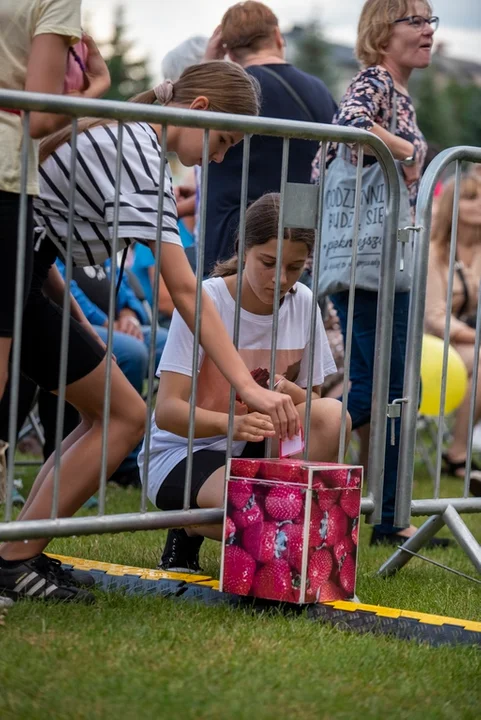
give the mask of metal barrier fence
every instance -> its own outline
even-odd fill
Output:
[[[403,547],[414,554],[446,524],[478,571],[481,572],[481,547],[460,517],[461,513],[481,512],[481,497],[469,497],[469,478],[472,461],[472,442],[478,384],[478,375],[481,332],[481,283],[478,296],[469,426],[466,451],[466,471],[462,497],[450,498],[440,498],[441,490],[442,458],[446,391],[447,387],[448,353],[450,342],[450,323],[457,250],[459,210],[463,162],[481,163],[481,148],[467,146],[447,149],[438,155],[430,164],[421,181],[417,203],[416,226],[420,228],[414,250],[413,277],[408,328],[406,357],[410,359],[406,366],[404,385],[404,400],[401,425],[400,456],[395,514],[395,524],[403,527],[409,524],[411,515],[416,516],[427,515],[431,516]],[[418,402],[421,386],[421,357],[424,327],[425,305],[433,202],[435,189],[444,172],[454,162],[454,194],[446,305],[446,318],[440,399],[440,411],[437,424],[436,454],[433,498],[413,500],[413,489],[418,413]],[[388,575],[398,570],[411,559],[412,555],[399,549],[380,569],[381,574]]]
[[[298,227],[300,222],[316,230],[313,257],[313,276],[318,276],[322,243],[323,181],[328,140],[356,144],[359,151],[366,145],[379,161],[388,189],[388,194],[379,280],[373,396],[367,493],[362,502],[362,511],[373,524],[381,520],[389,377],[384,368],[390,368],[400,193],[398,173],[389,150],[374,134],[354,128],[216,113],[106,101],[100,101],[0,90],[0,107],[23,109],[22,188],[17,275],[15,324],[11,374],[10,447],[15,448],[18,407],[23,281],[22,268],[25,256],[27,139],[30,111],[48,111],[72,116],[73,131],[67,242],[66,284],[58,406],[54,487],[50,519],[12,521],[12,493],[14,485],[14,463],[9,462],[4,522],[0,522],[0,540],[9,540],[139,530],[218,523],[222,518],[222,508],[190,509],[190,496],[201,304],[201,288],[206,230],[206,211],[210,130],[238,131],[244,134],[239,255],[243,256],[250,142],[252,134],[282,136],[283,140],[279,237],[283,238],[283,227]],[[149,461],[150,420],[154,388],[155,332],[150,342],[146,429],[146,452],[140,508],[137,513],[106,514],[107,462],[107,438],[110,402],[112,341],[116,293],[115,282],[119,244],[119,180],[122,169],[122,141],[124,124],[137,120],[162,125],[161,147],[166,148],[167,125],[202,128],[204,132],[202,172],[201,225],[198,252],[197,283],[191,403],[188,446],[188,456],[183,510],[167,512],[147,511],[147,469]],[[70,302],[68,291],[71,277],[76,167],[77,118],[86,116],[117,120],[119,125],[113,225],[108,330],[108,359],[105,392],[98,516],[94,517],[58,517],[61,430],[63,423]],[[296,185],[287,182],[290,139],[296,138],[323,141],[320,186]],[[160,179],[153,298],[157,298],[161,265],[161,246],[165,157],[162,153],[160,164]],[[282,245],[279,241],[277,248],[277,264],[272,336],[271,388],[274,381],[275,357],[279,316]],[[228,456],[232,447],[235,393],[232,389],[229,419]],[[234,341],[237,346],[239,336],[241,281],[237,290]],[[316,298],[314,293],[311,311],[310,347],[314,348]],[[354,217],[358,217],[361,200],[360,171],[355,196]],[[314,355],[313,351],[309,359],[308,387],[312,387]],[[347,398],[344,394],[341,438],[345,431]],[[157,327],[158,309],[154,300],[152,327]],[[345,361],[346,389],[349,382],[349,353]],[[349,304],[348,327],[352,328],[353,302]],[[309,442],[309,420],[305,429],[306,453]],[[351,277],[351,289],[355,284],[355,265]],[[309,418],[310,396],[308,392],[307,413]],[[345,450],[341,441],[340,455]]]

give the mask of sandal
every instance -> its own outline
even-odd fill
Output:
[[[459,469],[460,470],[466,471],[466,460],[455,462],[451,461],[447,454],[442,454],[443,466],[443,474],[460,480],[464,479],[462,475],[458,474]],[[476,497],[481,497],[481,467],[472,459],[471,468],[469,490],[472,495]]]

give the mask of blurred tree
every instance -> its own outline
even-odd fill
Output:
[[[108,99],[125,100],[152,87],[152,83],[148,68],[148,59],[144,57],[135,61],[132,57],[132,50],[134,43],[126,38],[125,12],[123,6],[118,6],[115,11],[114,26],[112,33],[112,38],[102,49],[105,58],[111,75],[111,86],[109,91],[104,97]]]
[[[300,69],[323,80],[329,89],[334,92],[336,88],[336,76],[332,65],[330,48],[329,44],[325,39],[319,22],[313,21],[307,26],[303,26],[303,31],[296,43],[295,53],[293,63]]]
[[[443,148],[452,145],[456,129],[455,124],[455,110],[449,101],[444,90],[438,85],[435,67],[432,66],[422,72],[414,94],[414,100],[418,124],[428,142]]]

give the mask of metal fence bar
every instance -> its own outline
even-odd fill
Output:
[[[272,322],[271,350],[270,365],[269,388],[273,391],[275,381],[277,341],[278,330],[280,299],[282,262],[283,256],[285,195],[288,174],[289,152],[289,138],[283,138],[280,192],[278,232],[276,254],[276,267]],[[270,457],[272,443],[270,439],[266,442],[266,457]]]
[[[71,304],[71,294],[70,289],[72,277],[72,245],[74,229],[77,154],[78,122],[75,117],[72,122],[70,169],[70,182],[68,198],[68,223],[65,262],[64,293],[62,319],[59,374],[58,397],[56,415],[54,478],[51,513],[51,518],[56,518],[58,514],[61,464],[61,448],[63,436],[66,394],[66,386],[68,362],[68,356]]]
[[[307,386],[305,418],[304,437],[305,444],[304,453],[304,459],[308,461],[311,418],[313,377],[314,370],[315,348],[315,341],[318,307],[317,287],[320,268],[320,262],[322,247],[322,224],[324,201],[324,191],[327,151],[327,143],[323,142],[321,147],[320,166],[319,184],[318,191],[318,210],[317,227],[315,231],[315,241],[313,251],[313,263],[312,268],[313,288],[310,323],[309,344],[311,350],[308,363]]]
[[[17,251],[15,285],[15,304],[12,347],[11,353],[10,388],[8,443],[11,450],[11,455],[7,470],[7,481],[5,505],[5,521],[9,522],[12,518],[12,502],[14,487],[14,458],[17,436],[18,407],[20,383],[21,342],[23,319],[24,295],[25,280],[24,275],[27,235],[27,218],[28,204],[27,187],[30,129],[30,112],[25,112],[22,123],[23,127],[23,137],[21,151],[21,175]]]
[[[105,515],[106,490],[107,484],[108,446],[108,435],[110,420],[111,386],[113,345],[113,331],[116,309],[117,260],[120,205],[120,193],[123,158],[123,123],[119,121],[117,137],[117,152],[115,176],[115,184],[112,233],[109,302],[107,338],[107,346],[104,399],[102,431],[101,461],[98,516]]]
[[[478,290],[478,295],[476,315],[476,330],[474,352],[474,358],[472,376],[472,383],[470,401],[469,423],[467,441],[466,467],[465,474],[463,492],[463,497],[468,497],[469,493],[470,479],[472,464],[472,451],[473,431],[475,422],[476,406],[476,400],[478,389],[479,356],[481,345],[481,281]]]
[[[167,126],[162,125],[161,147],[163,151],[160,156],[158,200],[158,219],[156,232],[153,295],[148,368],[148,384],[146,404],[146,426],[144,446],[144,459],[142,471],[142,480],[140,512],[145,513],[147,509],[148,480],[150,453],[152,406],[154,388],[156,349],[156,334],[158,322],[159,308],[158,304],[161,268],[162,236],[165,181],[166,155],[165,149],[167,145]]]
[[[78,117],[86,116],[107,118],[123,121],[146,121],[164,125],[169,124],[181,127],[197,127],[206,129],[204,137],[203,187],[207,189],[208,129],[241,131],[244,135],[259,134],[283,137],[283,179],[281,183],[281,200],[277,265],[274,314],[277,326],[273,330],[273,339],[271,363],[271,384],[274,384],[280,290],[280,277],[282,253],[284,202],[287,174],[289,138],[298,138],[349,143],[361,143],[369,146],[379,161],[389,187],[386,240],[383,245],[381,267],[385,269],[385,278],[382,273],[378,312],[378,332],[380,318],[387,321],[381,328],[386,335],[392,325],[392,314],[395,268],[397,217],[399,202],[399,181],[392,157],[383,142],[370,133],[354,128],[284,120],[192,111],[179,108],[151,107],[108,101],[101,101],[0,90],[0,106],[62,113]],[[179,511],[175,513],[149,513],[145,512],[92,518],[67,518],[0,524],[0,538],[25,537],[25,523],[31,537],[107,532],[152,527],[173,527],[183,525],[219,523],[222,515],[220,510]],[[377,390],[381,390],[377,411],[373,407],[374,440],[381,452],[371,467],[382,471],[386,428],[387,385],[377,383]],[[109,359],[107,370],[102,443],[102,460],[99,514],[104,513],[107,463],[107,434],[110,400],[111,363]],[[202,197],[200,264],[203,265],[203,251],[205,240],[205,214],[207,198],[205,192]],[[376,511],[374,496],[363,499],[362,512],[372,514]],[[374,473],[373,487],[377,489],[377,499],[382,496],[382,472]],[[381,359],[389,354],[391,332],[377,354]],[[200,332],[201,289],[196,294],[196,320]],[[186,477],[184,504],[187,508],[190,503],[190,478]],[[108,335],[108,353],[111,354],[113,318],[110,312]],[[189,443],[193,444],[194,414],[189,423]],[[116,276],[116,251],[112,263],[112,279]],[[114,232],[113,253],[118,243],[118,233]],[[196,349],[194,340],[194,365],[198,356],[198,341]],[[188,463],[192,464],[192,446],[188,454]],[[121,161],[118,157],[117,173],[121,172]],[[113,211],[118,215],[118,196]],[[193,385],[197,380],[197,368],[193,374]],[[202,266],[198,271],[199,281],[203,274]],[[190,409],[195,411],[195,396]],[[119,126],[119,145],[122,130]],[[376,454],[371,444],[371,455]]]
[[[245,249],[246,213],[248,198],[248,186],[250,151],[250,144],[251,136],[245,134],[243,144],[242,178],[241,180],[240,213],[239,231],[237,251],[238,263],[233,335],[233,344],[237,350],[239,343],[242,290],[243,270]],[[228,428],[226,450],[226,458],[232,457],[232,451],[235,411],[236,390],[232,387],[230,391]],[[226,483],[227,481],[227,464],[226,462]]]
[[[481,148],[461,146],[444,150],[431,162],[422,179],[418,195],[416,215],[416,225],[421,228],[414,246],[413,261],[413,276],[408,324],[406,355],[409,360],[405,369],[403,396],[409,400],[403,407],[401,422],[401,431],[397,489],[394,524],[403,527],[409,525],[411,512],[416,515],[419,501],[412,501],[415,453],[422,344],[423,337],[426,287],[434,189],[443,172],[452,162],[461,161],[481,162]],[[425,500],[425,508],[438,506],[434,500]],[[476,504],[467,499],[469,503],[464,511],[469,513]],[[459,501],[453,505],[459,510]],[[439,511],[426,509],[426,513]],[[429,505],[434,502],[434,506]]]
[[[192,380],[189,415],[189,424],[188,447],[184,491],[184,500],[183,507],[186,511],[191,505],[190,501],[192,478],[194,437],[195,429],[195,418],[198,378],[202,301],[202,285],[204,269],[207,204],[208,173],[209,153],[209,130],[204,130],[201,177],[200,229],[197,258],[197,280],[195,310],[195,321],[192,368]]]
[[[360,209],[361,201],[363,160],[364,156],[363,147],[358,144],[357,151],[358,155],[356,173],[356,182],[354,211],[352,248],[348,304],[344,361],[344,368],[341,423],[341,431],[338,456],[338,462],[342,462],[345,454],[345,443],[347,416],[347,405],[349,389],[353,323],[356,288],[355,286],[357,265],[359,230]]]
[[[442,456],[444,429],[445,407],[447,384],[448,357],[450,342],[451,311],[453,295],[454,273],[456,258],[459,208],[461,172],[461,163],[457,160],[455,172],[455,180],[450,247],[448,281],[446,305],[447,309],[444,336],[443,358],[442,369],[440,401],[440,408],[438,418],[438,428],[436,450],[436,467],[434,493],[434,498],[439,498],[440,494],[440,486],[442,467]]]

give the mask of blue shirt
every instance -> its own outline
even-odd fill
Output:
[[[149,320],[141,302],[130,287],[126,274],[124,272],[117,296],[116,309],[117,314],[123,309],[131,309],[137,316],[141,324],[145,325],[149,324]],[[104,325],[107,321],[108,317],[105,311],[89,298],[76,281],[72,280],[70,289],[72,295],[78,303],[89,322],[93,325]],[[109,277],[110,259],[104,265],[106,277],[103,279],[99,277],[99,282],[110,282]],[[61,260],[57,259],[56,264],[63,278],[65,279],[65,266]],[[119,268],[117,268],[117,279],[119,274]]]
[[[231,257],[234,253],[234,242],[239,222],[239,215],[242,169],[243,142],[228,150],[222,164],[209,164],[206,235],[205,273],[209,274],[216,262]],[[268,192],[280,192],[283,138],[255,135],[251,138],[248,191],[249,204]],[[313,120],[319,123],[331,123],[336,110],[336,105],[326,86],[321,80],[302,71],[287,63],[265,65],[291,86],[307,107]],[[262,65],[255,65],[244,68],[260,82],[262,93],[262,102],[260,116],[305,121],[310,120],[305,111],[280,81],[264,70]],[[311,165],[319,146],[317,141],[299,140],[290,140],[288,182],[310,183]]]

